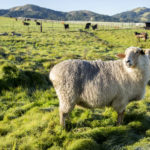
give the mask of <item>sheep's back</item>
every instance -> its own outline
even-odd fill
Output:
[[[107,61],[105,62],[100,60],[96,61],[75,60],[74,60],[66,60],[54,66],[50,73],[50,79],[51,79],[53,83],[55,88],[58,87],[72,88],[73,89],[80,94],[89,86],[89,88],[101,88],[101,90],[104,90],[108,88],[108,87],[111,83],[109,82],[114,82],[114,81],[116,77],[116,72],[117,70],[117,73],[120,68],[120,66],[115,64],[116,63],[120,63],[118,64],[122,65],[122,61]],[[117,65],[117,69],[116,67]]]
[[[53,67],[50,73],[50,80],[53,82],[54,86],[63,86],[67,84],[71,86],[79,89],[82,90],[83,85],[82,85],[87,79],[89,80],[93,80],[94,76],[99,72],[99,69],[97,65],[93,63],[93,61],[75,60],[67,60],[58,64]]]

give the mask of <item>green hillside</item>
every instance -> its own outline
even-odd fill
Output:
[[[94,21],[100,21],[104,22],[103,21],[109,22],[113,21],[111,22],[115,22],[119,21],[119,19],[111,17],[111,16],[106,15],[102,15],[89,11],[83,10],[85,11],[81,10],[83,11],[74,11],[67,13],[66,17],[68,21],[69,20],[76,20],[89,21],[87,20]]]
[[[27,4],[29,5],[19,6],[5,10],[0,10],[0,16],[13,17],[20,17],[35,18],[42,19],[57,20],[61,20],[65,21],[69,20],[88,21],[93,21],[112,22],[146,22],[150,21],[150,9],[148,8],[143,7],[134,9],[130,11],[120,13],[112,16],[104,15],[100,14],[85,10],[77,11],[65,12],[57,11],[45,8],[40,7],[35,5],[31,5]]]
[[[6,10],[0,10],[0,15],[2,16],[11,17],[22,17],[35,18],[42,19],[59,20],[73,20],[90,21],[88,20],[97,21],[120,21],[116,18],[114,18],[107,15],[103,15],[99,14],[89,11],[79,11],[65,12],[56,11],[49,9],[48,9],[33,5],[26,5],[24,6],[20,6],[16,7]]]
[[[43,8],[35,5],[24,5],[26,6],[21,6],[12,8],[8,10],[5,14],[2,15],[5,16],[10,17],[8,16],[15,17],[23,17],[34,18],[45,19],[60,20],[64,20],[65,18],[66,13],[61,12],[52,10],[50,9]]]
[[[150,22],[150,10],[149,8],[141,7],[139,8],[134,9],[130,11],[129,11],[114,15],[113,17],[119,18],[118,19],[122,22]]]

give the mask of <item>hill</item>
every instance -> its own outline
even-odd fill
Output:
[[[66,13],[61,12],[52,10],[50,9],[43,8],[35,5],[24,5],[26,6],[21,6],[12,8],[5,11],[5,14],[4,12],[3,14],[4,10],[0,10],[0,14],[2,14],[2,16],[11,17],[9,16],[16,17],[27,17],[31,18],[46,19],[60,20],[64,20],[66,15]]]
[[[123,12],[115,15],[112,16],[116,18],[117,18],[122,22],[149,22],[150,20],[150,8],[143,7],[139,7],[139,8],[134,9],[130,11]]]
[[[0,10],[0,16],[4,16],[8,17],[12,16],[13,17],[22,17],[35,18],[42,19],[59,20],[75,20],[90,21],[88,20],[97,21],[119,21],[119,19],[118,18],[110,17],[112,16],[98,14],[90,11],[85,10],[77,11],[73,11],[66,13],[68,12],[62,12],[49,9],[40,7],[35,5],[26,5],[24,6],[20,6],[16,7],[6,10]]]
[[[24,17],[41,19],[60,20],[69,21],[67,20],[84,21],[95,21],[114,22],[146,22],[150,21],[150,8],[142,7],[136,8],[130,11],[123,12],[112,16],[100,14],[86,10],[75,11],[67,12],[56,11],[54,10],[41,7],[34,5],[32,5],[28,4],[28,5],[13,7],[15,8],[5,9],[7,10],[1,9],[0,12],[0,16],[10,17]]]
[[[115,22],[120,20],[118,18],[110,17],[112,16],[98,14],[90,11],[84,10],[80,10],[82,11],[72,11],[68,13],[67,12],[66,18],[69,20],[78,20],[89,21],[87,20],[96,21],[111,21]]]

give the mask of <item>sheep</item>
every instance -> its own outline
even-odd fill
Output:
[[[105,61],[99,60],[95,61],[77,60],[66,60],[60,63],[55,65],[50,72],[49,77],[52,82],[57,94],[59,101],[60,124],[65,128],[65,122],[66,118],[76,105],[79,105],[83,107],[92,108],[99,108],[107,106],[110,106],[114,108],[118,114],[117,125],[122,124],[123,120],[124,113],[126,106],[130,101],[142,99],[145,93],[145,88],[149,80],[150,76],[150,61],[148,57],[141,48],[134,47],[130,47],[124,52],[126,53],[117,56],[124,59],[112,61]]]
[[[142,33],[134,32],[134,33],[137,38],[139,42],[141,37],[142,38],[143,38],[145,42],[148,38],[148,34],[144,32]]]

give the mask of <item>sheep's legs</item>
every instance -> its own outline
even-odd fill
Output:
[[[71,106],[67,108],[69,109],[60,109],[59,108],[60,120],[60,125],[63,126],[64,129],[66,127],[65,120],[68,119],[69,119],[69,115],[72,110],[74,107],[74,105]],[[65,110],[65,112],[63,111]]]
[[[69,114],[67,113],[63,113],[61,110],[60,112],[60,123],[65,129],[65,121]]]
[[[126,111],[121,112],[123,113],[118,113],[117,125],[121,125],[123,123],[124,113]]]

